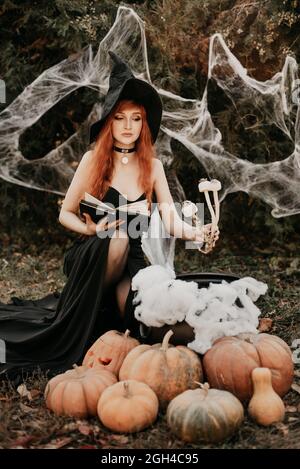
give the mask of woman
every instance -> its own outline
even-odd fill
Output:
[[[134,318],[133,295],[131,288],[131,278],[142,268],[147,266],[141,247],[141,239],[130,235],[130,224],[125,229],[125,222],[120,220],[109,222],[106,217],[96,224],[88,214],[79,215],[79,203],[86,191],[104,202],[117,206],[146,199],[151,212],[152,199],[158,202],[161,216],[167,231],[173,236],[202,243],[203,232],[183,222],[176,213],[162,164],[155,156],[154,143],[159,130],[162,108],[160,99],[155,89],[144,81],[135,79],[127,65],[116,54],[110,53],[115,62],[110,77],[110,86],[107,94],[101,119],[92,125],[90,131],[90,143],[96,140],[94,148],[84,154],[75,173],[62,205],[59,220],[65,227],[80,234],[65,254],[63,270],[68,279],[61,293],[57,298],[53,294],[35,301],[14,298],[14,304],[0,304],[0,338],[6,347],[6,360],[0,367],[0,377],[9,377],[19,383],[23,371],[31,371],[37,367],[50,371],[51,376],[71,367],[73,363],[80,363],[90,345],[104,332],[111,329],[124,330],[129,327],[132,335],[139,337],[139,322]]]
[[[106,142],[100,138],[94,151],[87,152],[82,159],[64,199],[59,219],[64,226],[85,236],[94,236],[101,231],[111,228],[116,228],[110,241],[107,266],[104,282],[105,287],[117,281],[116,295],[121,314],[124,314],[125,303],[130,287],[130,277],[127,273],[122,277],[128,256],[130,238],[120,226],[124,221],[115,221],[108,223],[106,217],[97,224],[92,221],[89,215],[85,214],[86,223],[79,220],[77,214],[79,201],[85,191],[104,201],[108,200],[104,197],[109,189],[116,192],[122,203],[122,196],[129,202],[135,202],[153,191],[159,204],[163,221],[167,230],[171,235],[188,240],[202,241],[202,233],[175,217],[171,227],[172,217],[170,207],[173,201],[161,162],[150,155],[145,157],[143,162],[137,151],[130,153],[129,162],[125,165],[120,161],[124,154],[118,149],[134,149],[136,140],[140,137],[142,126],[144,120],[144,128],[143,132],[147,135],[149,131],[144,115],[145,111],[143,107],[137,105],[132,101],[121,100],[118,104],[117,109],[111,114],[103,130],[103,136],[111,128],[113,147],[119,150],[113,149],[110,159],[106,154],[98,156],[97,149],[106,148]],[[143,170],[149,180],[145,182],[140,178],[146,189],[142,192],[142,185],[138,180]],[[105,164],[108,169],[105,174]]]

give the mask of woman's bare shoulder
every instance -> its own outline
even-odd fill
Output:
[[[86,161],[91,161],[93,153],[93,150],[89,150],[85,152],[82,158],[83,159]]]
[[[80,161],[79,162],[76,172],[80,174],[82,173],[84,176],[85,178],[85,173],[89,172],[92,170],[93,166],[92,164],[94,160],[93,155],[93,151],[91,150],[87,150],[83,155]]]
[[[156,158],[152,158],[152,162],[155,168],[161,164],[162,164],[160,160],[161,159],[159,159],[155,157]]]
[[[152,173],[153,181],[155,181],[157,176],[163,167],[162,162],[157,158],[153,158],[152,163]]]

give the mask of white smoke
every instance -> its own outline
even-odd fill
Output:
[[[132,279],[132,288],[136,293],[133,303],[136,307],[134,312],[136,319],[151,327],[161,327],[165,324],[172,325],[185,321],[194,331],[194,340],[187,345],[198,353],[204,354],[212,345],[215,340],[222,337],[236,335],[242,333],[258,333],[259,316],[261,312],[254,302],[267,291],[268,285],[251,277],[245,277],[228,283],[224,279],[220,285],[210,282],[208,287],[199,289],[196,282],[176,280],[174,273],[160,266],[154,265],[140,270]]]

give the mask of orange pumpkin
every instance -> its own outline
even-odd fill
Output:
[[[139,431],[149,426],[156,420],[158,412],[159,404],[157,396],[149,386],[143,383],[133,380],[129,380],[119,382],[107,388],[102,394],[98,403],[98,415],[102,423],[108,428],[113,431],[130,433]]]
[[[234,394],[242,401],[247,402],[251,397],[253,393],[253,386],[251,377],[252,369],[260,367],[270,368],[272,375],[272,385],[276,393],[282,396],[288,392],[293,381],[293,364],[291,351],[288,346],[283,340],[276,336],[264,333],[258,334],[249,333],[231,337],[225,337],[216,341],[210,350],[208,350],[204,356],[203,363],[204,370],[211,387],[228,390]]]
[[[110,371],[114,373],[118,376],[119,371],[124,359],[131,350],[139,345],[140,345],[139,341],[129,336],[130,331],[128,330],[124,333],[114,330],[112,330],[107,332],[97,339],[87,352],[85,356],[82,364],[91,367],[98,366],[99,364],[105,366]]]
[[[44,395],[46,402],[46,406],[57,415],[66,415],[80,418],[84,418],[90,415],[97,415],[97,404],[103,390],[107,387],[117,382],[117,378],[112,372],[101,366],[90,369],[90,367],[73,365],[74,369],[69,370],[50,379],[46,386]]]
[[[165,408],[169,401],[179,394],[187,389],[196,387],[195,381],[201,381],[203,376],[201,362],[199,357],[195,352],[184,346],[174,346],[168,343],[173,331],[170,329],[164,337],[162,344],[148,345],[144,344],[134,348],[127,356],[124,361],[120,370],[119,376],[120,380],[132,379],[144,382],[151,387],[158,397],[161,407]]]
[[[232,394],[228,392],[215,389],[209,389],[209,385],[206,382],[201,389],[187,390],[176,397],[169,403],[167,410],[167,421],[170,428],[178,437],[184,441],[197,443],[202,441],[207,442],[218,442],[223,440],[234,433],[234,432],[242,423],[244,416],[244,412],[243,407],[239,400]]]

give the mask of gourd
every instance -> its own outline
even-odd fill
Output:
[[[97,409],[99,418],[104,426],[113,431],[130,433],[139,431],[149,426],[156,420],[159,407],[158,399],[156,395],[150,387],[144,383],[133,380],[128,380],[116,383],[105,389],[99,400]]]
[[[97,366],[99,364],[104,366],[118,376],[119,371],[125,357],[132,349],[140,344],[140,342],[129,335],[131,331],[127,330],[123,333],[115,330],[111,330],[100,336],[85,354],[82,364],[91,367]]]
[[[238,399],[232,394],[227,391],[214,389],[210,389],[208,383],[206,383],[200,387],[194,390],[187,390],[175,397],[169,404],[167,410],[167,424],[175,435],[184,441],[193,443],[204,442],[211,442],[213,443],[222,441],[234,433],[241,424],[244,418],[244,410],[242,405]]]
[[[289,347],[283,340],[276,336],[264,333],[258,334],[241,334],[233,337],[229,336],[217,340],[204,356],[203,361],[203,365],[208,381],[213,388],[228,390],[237,396],[242,402],[248,402],[253,394],[253,386],[251,377],[251,373],[254,368],[261,367],[265,367],[270,369],[272,374],[272,385],[276,393],[282,396],[288,392],[293,381],[293,364],[292,355]]]
[[[266,426],[270,425],[273,423],[283,421],[285,414],[285,407],[283,401],[273,389],[271,381],[271,373],[269,369],[260,367],[262,368],[255,368],[252,372],[252,378],[254,389],[254,393],[249,403],[248,412],[252,419],[261,425]]]
[[[174,346],[168,343],[173,331],[169,330],[165,335],[162,343],[151,345],[144,344],[134,348],[126,357],[121,367],[119,375],[120,380],[134,379],[148,384],[156,394],[159,400],[162,410],[166,407],[169,401],[179,394],[187,389],[196,387],[195,381],[202,381],[203,377],[201,361],[195,352],[184,346]]]
[[[68,370],[64,373],[55,376],[49,380],[46,386],[44,394],[47,408],[51,410],[58,415],[66,415],[80,418],[84,418],[90,415],[97,415],[97,404],[100,396],[105,388],[117,382],[117,378],[113,373],[101,366],[91,368],[84,366],[77,366],[75,363],[74,369]]]

